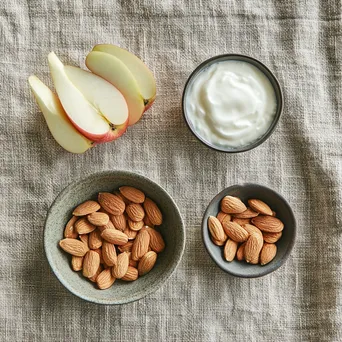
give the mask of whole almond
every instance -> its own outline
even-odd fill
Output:
[[[149,251],[151,252],[147,252],[140,260],[138,264],[138,272],[139,276],[142,276],[146,274],[151,271],[155,264],[157,259],[157,253],[153,252],[155,251]]]
[[[221,225],[224,219],[225,219],[229,221],[231,220],[231,216],[230,215],[225,213],[221,211],[217,214],[216,218],[217,216],[217,219],[220,221]]]
[[[238,245],[238,243],[237,242],[232,240],[233,239],[228,239],[226,242],[224,249],[224,257],[226,261],[231,262],[235,257],[237,251]]]
[[[121,279],[125,281],[135,281],[138,277],[138,270],[135,268],[131,266],[129,266],[127,271],[124,277],[122,278]]]
[[[251,220],[254,225],[262,231],[265,232],[275,233],[280,232],[284,229],[284,224],[277,218],[270,216],[259,215]]]
[[[127,273],[129,264],[129,257],[128,253],[124,252],[122,253],[120,253],[117,257],[117,263],[113,266],[112,270],[112,274],[115,278],[120,279]]]
[[[248,209],[246,210],[245,211],[241,213],[235,214],[234,215],[235,218],[247,219],[255,217],[259,215],[259,212],[254,211],[250,208],[246,208]]]
[[[131,204],[129,203],[133,203],[125,197],[119,192],[121,191],[115,191],[112,193],[122,199],[125,204],[126,205]]]
[[[66,225],[64,232],[64,237],[67,238],[72,238],[76,239],[78,236],[78,234],[74,226],[75,222],[79,219],[77,218],[79,217],[73,216],[68,222]]]
[[[147,230],[143,229],[138,232],[138,233],[135,240],[134,240],[131,253],[132,253],[132,259],[134,260],[138,260],[148,251],[150,240],[150,236]]]
[[[71,262],[72,268],[74,271],[78,271],[82,270],[83,261],[84,257],[74,256],[72,256]]]
[[[237,260],[240,261],[244,260],[244,250],[246,242],[244,242],[244,243],[240,245],[237,251],[236,256]]]
[[[272,216],[272,209],[264,202],[260,200],[256,199],[251,199],[247,201],[252,210],[259,213],[263,215],[268,215]]]
[[[208,221],[208,225],[209,231],[213,239],[220,241],[226,240],[226,235],[222,226],[220,222],[217,218],[213,216],[209,216]]]
[[[100,208],[100,204],[95,201],[90,200],[86,201],[81,204],[74,209],[73,214],[75,216],[84,216],[90,214],[99,210]]]
[[[145,215],[144,219],[143,220],[145,225],[149,227],[154,228],[154,225],[150,220],[148,216],[149,215]]]
[[[215,240],[211,235],[211,239],[214,244],[218,246],[222,246],[225,245],[226,241],[227,240]]]
[[[126,223],[126,218],[124,214],[120,214],[122,215],[111,215],[110,218],[115,228],[123,232],[126,228],[127,224]]]
[[[88,244],[90,249],[94,250],[99,248],[102,246],[102,242],[101,231],[98,229],[95,230],[89,234]]]
[[[245,225],[246,224],[250,224],[251,222],[249,218],[239,218],[233,217],[232,222],[234,222],[240,225],[241,226]]]
[[[163,251],[165,247],[165,243],[161,234],[156,230],[152,228],[148,227],[144,228],[146,229],[150,236],[150,240],[149,245],[154,252],[159,253]]]
[[[128,216],[131,220],[136,222],[141,221],[142,221],[145,215],[145,213],[143,208],[140,204],[134,203],[130,203],[126,208],[126,212]]]
[[[123,200],[118,196],[114,195],[110,193],[105,192],[103,193],[99,193],[98,198],[98,200],[102,207],[109,213],[115,215],[120,215],[124,213],[125,209],[125,204]]]
[[[250,235],[253,234],[253,233],[258,235],[260,239],[263,239],[263,235],[261,231],[255,226],[251,224],[246,224],[242,226]]]
[[[78,233],[79,234],[87,234],[95,230],[96,228],[96,226],[92,224],[84,217],[83,217],[76,221],[75,226],[76,230]]]
[[[256,264],[258,264],[259,260],[259,255],[261,250],[263,246],[263,239],[256,233],[252,233],[246,242],[244,249],[244,257],[247,263]]]
[[[144,222],[145,221],[136,221],[138,222],[133,221],[130,219],[128,219],[128,225],[131,230],[138,231],[145,225]]]
[[[84,277],[89,278],[93,276],[94,276],[100,265],[100,258],[99,254],[91,250],[89,251],[88,251],[84,257],[83,264],[83,271],[82,269],[83,275]]]
[[[276,217],[276,212],[274,211],[272,211],[272,216],[275,217]]]
[[[97,276],[103,271],[103,267],[100,263],[100,265],[98,269],[94,275],[95,276],[93,276],[89,278],[88,279],[93,282],[96,282]]]
[[[110,229],[105,229],[101,234],[102,239],[103,239],[113,244],[118,245],[123,245],[127,243],[128,242],[128,238],[127,235],[120,231],[115,229],[116,230]]]
[[[145,200],[145,194],[141,191],[133,187],[127,186],[123,186],[119,188],[121,194],[130,201],[136,203],[143,203]]]
[[[247,208],[245,205],[239,198],[231,196],[225,196],[221,201],[221,211],[228,214],[236,214],[244,212]]]
[[[129,266],[131,266],[135,268],[139,267],[138,266],[138,261],[132,260],[134,259],[129,259]]]
[[[146,214],[153,225],[161,225],[163,220],[161,211],[160,210],[155,202],[148,198],[146,198],[144,202],[144,207]]]
[[[100,263],[103,264],[104,262],[102,255],[102,248],[97,248],[99,249],[94,249],[94,252],[98,253],[100,257]]]
[[[84,235],[79,235],[79,239],[89,248],[89,235],[87,234],[82,234]]]
[[[59,245],[64,251],[72,255],[77,256],[83,256],[88,252],[89,248],[83,242],[76,239],[68,238],[64,238],[66,239],[60,240]]]
[[[265,242],[270,243],[275,243],[281,238],[282,234],[282,232],[274,233],[270,233],[264,232],[263,234],[263,238]]]
[[[274,259],[275,255],[276,257],[277,248],[275,244],[264,243],[263,247],[260,254],[260,261],[261,265],[265,265],[267,264]]]
[[[138,232],[138,231],[131,230],[129,227],[127,227],[124,232],[127,236],[129,241],[130,240],[134,240],[135,239]]]
[[[115,265],[117,262],[117,255],[115,247],[113,244],[106,241],[104,241],[102,247],[102,256],[103,260],[106,265],[111,266]]]
[[[96,226],[105,226],[109,221],[109,217],[106,213],[98,212],[94,212],[96,213],[89,214],[87,217],[88,221],[92,224]]]
[[[118,246],[118,250],[121,252],[131,252],[133,244],[133,241],[129,241],[125,244],[120,246]]]
[[[107,224],[104,226],[99,226],[98,229],[99,230],[102,232],[106,229],[115,229],[115,228],[111,220],[109,220]]]
[[[107,289],[112,286],[116,279],[116,278],[112,276],[111,270],[112,269],[108,268],[104,270],[97,276],[96,281],[97,285],[99,288],[100,289]]]
[[[228,237],[236,242],[242,242],[246,241],[249,235],[247,231],[242,227],[238,224],[234,222],[228,222],[224,221],[223,226],[224,231],[228,236]]]

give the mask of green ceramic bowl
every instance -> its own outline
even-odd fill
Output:
[[[99,304],[121,304],[130,302],[140,299],[149,294],[156,291],[171,275],[181,260],[185,244],[185,231],[181,216],[176,204],[164,189],[146,177],[128,171],[107,171],[93,174],[84,179],[73,183],[66,187],[58,196],[50,208],[46,219],[44,237],[44,248],[49,263],[53,271],[61,283],[71,292],[82,299]],[[100,290],[92,283],[84,278],[80,272],[75,272],[70,268],[71,257],[58,247],[58,241],[63,238],[64,227],[71,216],[73,208],[88,199],[95,199],[98,192],[111,192],[123,185],[133,186],[140,189],[149,197],[157,203],[163,214],[163,224],[159,227],[166,244],[165,250],[159,254],[155,267],[146,275],[133,282],[116,281],[112,287],[106,290]]]

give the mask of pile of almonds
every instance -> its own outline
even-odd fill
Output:
[[[231,196],[225,196],[221,201],[221,210],[216,217],[210,216],[208,220],[208,225],[213,243],[219,246],[224,246],[224,257],[226,261],[231,262],[235,258],[240,261],[244,260],[248,263],[265,265],[274,259],[277,252],[277,247],[275,243],[281,238],[284,225],[276,216],[276,214],[267,204],[260,200],[256,199],[248,199],[248,208],[239,198]]]
[[[82,271],[83,276],[96,283],[99,289],[106,289],[112,286],[116,279],[127,281],[133,281],[149,272],[155,265],[157,258],[157,254],[164,250],[165,244],[161,235],[154,227],[162,224],[162,214],[156,203],[146,197],[142,191],[133,187],[123,186],[114,194],[105,192],[98,194],[98,201],[89,200],[76,207],[73,212],[73,216],[66,225],[64,232],[64,239],[59,242],[59,246],[65,251],[72,255],[71,266],[74,271]]]

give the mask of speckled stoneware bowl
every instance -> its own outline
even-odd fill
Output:
[[[255,184],[248,183],[240,185],[234,185],[223,190],[211,201],[205,212],[202,223],[202,233],[203,241],[208,252],[211,257],[220,268],[230,274],[238,277],[251,278],[263,276],[272,272],[279,268],[287,259],[294,245],[296,234],[296,223],[294,215],[291,208],[285,199],[280,195],[267,187]],[[277,247],[277,253],[275,258],[268,264],[263,266],[259,265],[252,265],[242,261],[233,260],[231,263],[224,260],[223,253],[223,247],[216,246],[211,240],[208,228],[208,220],[209,216],[216,216],[220,209],[220,202],[223,197],[228,195],[238,197],[245,203],[252,198],[260,199],[266,203],[277,213],[277,217],[284,223],[284,227],[283,234],[280,240],[276,243]]]
[[[147,178],[137,174],[125,171],[107,171],[93,174],[84,179],[73,183],[66,187],[58,196],[49,210],[45,224],[44,241],[45,252],[49,263],[54,273],[60,281],[69,291],[85,300],[100,304],[122,304],[137,300],[157,290],[170,276],[180,261],[185,247],[185,231],[180,213],[175,203],[165,190],[155,183]],[[71,257],[58,247],[58,241],[63,238],[64,228],[74,208],[79,204],[89,199],[95,199],[98,192],[111,192],[123,185],[133,186],[140,189],[149,197],[157,203],[163,214],[163,223],[160,227],[160,231],[165,241],[166,246],[164,251],[159,254],[155,267],[146,275],[133,282],[116,281],[112,287],[106,290],[100,290],[82,276],[81,272],[74,272],[70,267]]]

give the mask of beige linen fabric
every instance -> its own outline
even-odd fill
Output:
[[[0,5],[1,42],[0,46],[1,158],[0,340],[5,341],[302,341],[342,341],[341,213],[342,179],[341,145],[342,75],[341,64],[342,48],[341,0],[278,1],[274,0],[191,1],[107,0],[99,1],[3,0]],[[103,306],[87,303],[69,293],[53,275],[44,256],[42,236],[46,212],[56,195],[69,183],[96,171],[122,169],[140,172],[165,187],[178,204],[185,222],[187,237],[185,254],[179,267],[167,284],[145,299],[123,306]],[[153,71],[158,82],[158,97],[152,109],[118,141],[96,147],[83,155],[73,155],[64,151],[55,143],[32,97],[27,82],[28,75],[35,73],[51,86],[46,56],[53,49],[65,63],[84,66],[85,54],[97,43],[115,43],[139,55]],[[193,69],[206,58],[223,53],[242,53],[258,58],[275,72],[284,90],[285,110],[278,126],[271,138],[253,151],[235,156],[212,151],[197,141],[189,131],[183,120],[180,103],[184,83]],[[215,266],[203,247],[200,229],[202,215],[211,198],[226,186],[249,181],[267,185],[284,195],[293,207],[298,221],[298,238],[291,257],[281,269],[260,279],[241,279],[230,277]]]

